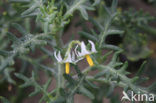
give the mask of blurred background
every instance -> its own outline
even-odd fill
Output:
[[[156,0],[119,0],[117,11],[119,14],[118,18],[113,23],[114,26],[118,26],[121,30],[125,30],[123,35],[109,35],[106,39],[106,43],[118,46],[125,50],[120,56],[120,60],[123,62],[128,61],[129,64],[128,71],[132,73],[129,77],[133,76],[145,60],[147,62],[144,71],[144,75],[149,77],[149,81],[142,85],[146,86],[150,85],[152,82],[156,81],[156,31]],[[41,32],[40,28],[40,24],[37,23],[35,17],[29,17],[21,18],[21,14],[25,9],[24,2],[19,3],[17,2],[6,0],[1,0],[0,3],[0,50],[6,49],[7,50],[11,50],[9,39],[6,36],[8,31],[15,34],[17,37],[21,37],[21,33],[13,27],[13,23],[17,23],[25,27],[26,31],[33,33],[37,32]],[[18,85],[22,82],[13,75],[16,72],[20,72],[28,76],[30,76],[33,66],[26,62],[24,62],[17,58],[14,66],[9,68],[15,68],[13,69],[6,69],[6,77],[0,76],[0,96],[6,97],[15,103],[37,103],[41,95],[34,96],[29,98],[28,95],[34,89],[32,88],[19,89]],[[85,32],[89,32],[89,28],[94,28],[93,24],[87,21],[85,21],[76,13],[72,19],[70,24],[66,26],[65,31],[62,38],[64,43],[67,43],[71,38],[77,39],[86,40]],[[103,22],[103,19],[99,17],[103,4],[100,5],[96,10],[91,12],[89,10],[89,15],[98,21]],[[75,95],[75,103],[90,103],[89,99],[79,95]],[[41,50],[37,48],[28,55],[33,58],[37,58],[43,54]],[[48,79],[43,71],[38,71],[41,76],[38,82],[42,84]],[[114,92],[114,98],[121,98],[121,94],[122,88],[116,88]],[[52,62],[51,58],[48,58],[42,62],[45,64],[53,63]],[[108,99],[104,98],[103,103],[119,103],[117,102],[113,102]],[[55,88],[55,80],[52,81],[49,91]],[[111,5],[112,0],[103,0],[107,6]],[[81,68],[86,66],[85,60],[80,63]],[[52,50],[51,48],[47,46],[47,49]],[[0,55],[0,60],[3,59]],[[16,80],[17,84],[14,84]],[[108,51],[107,49],[104,53]],[[104,86],[100,88],[105,88]],[[21,69],[25,67],[25,69]],[[109,62],[109,57],[108,60]]]

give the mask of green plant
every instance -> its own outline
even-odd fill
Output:
[[[117,0],[113,0],[111,6],[109,7],[106,6],[104,1],[98,0],[31,0],[10,0],[9,4],[10,3],[16,4],[15,9],[19,12],[17,8],[21,8],[21,5],[24,6],[24,11],[19,19],[14,21],[8,21],[8,29],[16,28],[21,35],[10,33],[11,30],[5,31],[6,28],[1,28],[1,38],[2,42],[0,45],[6,45],[0,47],[0,80],[2,84],[6,81],[20,87],[19,94],[16,98],[14,96],[9,100],[14,103],[21,102],[23,101],[19,99],[23,89],[30,86],[34,87],[34,91],[28,95],[33,96],[40,93],[42,94],[42,98],[38,101],[49,103],[74,103],[74,96],[77,94],[81,94],[87,97],[94,103],[102,103],[103,97],[109,98],[113,101],[117,101],[117,99],[111,96],[116,86],[123,88],[126,92],[130,90],[135,92],[148,93],[146,94],[153,93],[155,97],[155,83],[147,87],[140,86],[144,82],[148,79],[142,75],[144,69],[145,61],[141,66],[138,72],[131,78],[126,75],[131,74],[126,70],[128,66],[128,62],[123,63],[118,59],[118,55],[123,51],[120,47],[108,44],[105,43],[105,40],[108,35],[117,34],[123,35],[124,31],[113,24],[118,16],[118,12],[116,11],[117,5]],[[67,27],[75,16],[76,11],[81,14],[82,18],[85,20],[91,21],[95,26],[98,31],[92,29],[91,33],[83,32],[78,33],[83,36],[89,40],[86,44],[79,40],[73,40],[72,38],[66,43],[63,42],[62,38],[64,34]],[[98,22],[92,18],[88,16],[88,11],[97,10],[95,9],[100,5],[99,15]],[[44,71],[48,79],[42,86],[38,81],[40,77],[39,71]],[[83,70],[80,70],[78,62],[86,58],[90,66],[86,67],[83,67]],[[14,66],[17,62],[16,63],[17,59],[21,60],[21,69],[17,71]],[[49,91],[48,89],[52,81],[52,80],[56,80],[56,86],[53,90]],[[20,79],[24,81],[24,83],[19,82],[14,80],[11,73],[16,70],[16,71],[15,76]],[[39,49],[42,53],[35,58],[30,55],[30,53],[37,53]],[[31,77],[27,77],[30,71],[28,71],[28,64],[33,66],[32,67]],[[75,73],[69,72],[70,66],[77,72]],[[9,103],[9,101],[2,97],[0,99],[5,103]],[[50,58],[54,62],[47,63],[43,62]],[[30,21],[33,21],[36,20],[34,27],[31,25]],[[113,55],[113,56],[106,65],[109,55]],[[88,74],[93,71],[97,71],[93,76]],[[103,54],[104,49],[109,49],[109,52]],[[6,26],[3,23],[7,20],[5,20],[0,24],[4,27]],[[5,41],[3,40],[9,37],[9,40]],[[103,8],[100,3],[105,7]],[[12,27],[9,27],[11,23]],[[53,50],[49,50],[50,47]],[[4,19],[7,17],[3,16]],[[20,16],[18,14],[17,18]],[[36,28],[32,30],[31,28]],[[67,70],[65,73],[65,69]]]

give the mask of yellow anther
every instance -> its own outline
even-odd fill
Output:
[[[89,65],[92,66],[94,65],[92,58],[91,59],[90,55],[87,55],[85,56]]]
[[[65,73],[68,74],[69,74],[70,70],[70,65],[68,61],[66,64],[65,62]]]

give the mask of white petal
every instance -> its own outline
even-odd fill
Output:
[[[91,44],[91,52],[97,52],[95,48],[95,44],[90,40],[87,41]]]
[[[61,63],[62,59],[59,51],[58,56],[57,55],[56,50],[54,53],[54,57],[56,58],[59,63],[60,61]]]
[[[89,54],[89,52],[86,48],[86,46],[84,42],[81,42],[81,56],[88,54]]]
[[[75,59],[75,55],[73,51],[72,53],[72,61],[76,60]]]
[[[76,63],[84,58],[82,57],[81,57],[77,59],[76,58],[75,63]]]
[[[67,56],[68,57],[64,60],[65,64],[66,62],[70,62],[71,64],[72,60],[70,52]]]
[[[77,45],[74,50],[77,57],[78,55],[79,57],[77,49],[79,45]]]
[[[59,50],[58,57],[59,61],[60,60],[59,62],[63,61],[62,60],[61,54]]]
[[[54,53],[54,56],[57,60],[58,61],[57,55],[56,54],[56,50]]]

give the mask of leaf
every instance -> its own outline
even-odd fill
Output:
[[[120,47],[108,44],[104,44],[104,46],[103,44],[101,48],[114,50],[117,51],[123,50],[120,48]]]
[[[116,52],[115,53],[112,58],[111,62],[109,64],[110,66],[114,66],[114,64],[116,64],[118,57],[118,55],[122,52],[124,51],[121,50]]]
[[[91,87],[95,89],[96,89],[100,88],[93,83],[88,80],[85,80],[87,84]]]
[[[136,72],[136,76],[141,76],[143,73],[145,68],[144,67],[146,63],[147,65],[147,61],[144,61],[141,65],[137,73]]]
[[[123,65],[118,71],[121,73],[126,75],[130,73],[126,71],[126,70],[128,66],[128,62],[126,61]]]
[[[80,92],[91,99],[92,99],[96,98],[94,96],[89,90],[82,86],[80,86],[79,89]]]
[[[101,0],[94,0],[94,3],[91,5],[95,6],[99,4]]]
[[[36,87],[34,92],[33,90],[33,92],[29,94],[29,98],[30,97],[37,95],[41,90],[40,90],[37,88]]]
[[[69,75],[65,74],[63,74],[64,78],[69,82],[71,86],[75,86],[77,84],[75,80]]]
[[[9,83],[16,84],[16,82],[11,78],[11,74],[14,70],[14,68],[5,68],[4,71],[5,77]]]
[[[24,3],[22,2],[26,3],[31,1],[29,0],[9,0],[9,2],[21,2]]]
[[[119,35],[120,33],[120,37],[122,33],[123,35],[124,31],[118,30],[108,30],[107,35],[113,35],[114,34]]]
[[[33,5],[28,9],[24,11],[21,15],[23,16],[21,17],[30,16],[33,14],[34,15],[35,13],[35,16],[38,12],[38,10],[35,10],[40,6],[36,3],[33,3],[35,4],[31,4]]]
[[[115,12],[118,4],[118,0],[113,0],[111,8],[112,13],[113,12]]]
[[[83,75],[81,71],[80,70],[76,64],[74,67],[74,68],[76,71],[78,75],[78,77],[82,77]]]
[[[4,56],[8,56],[10,53],[10,52],[2,50],[0,50],[0,55]]]
[[[7,33],[10,40],[16,43],[20,43],[21,42],[15,35],[10,32]]]
[[[81,14],[85,20],[88,20],[88,14],[86,10],[82,7],[80,5],[79,9],[81,13]]]
[[[83,36],[91,40],[96,41],[97,41],[97,37],[96,37],[93,35],[86,32],[81,31],[80,33],[79,31],[79,35]]]
[[[23,28],[23,27],[16,23],[11,24],[14,26],[12,27],[14,27],[24,36],[29,33]]]

